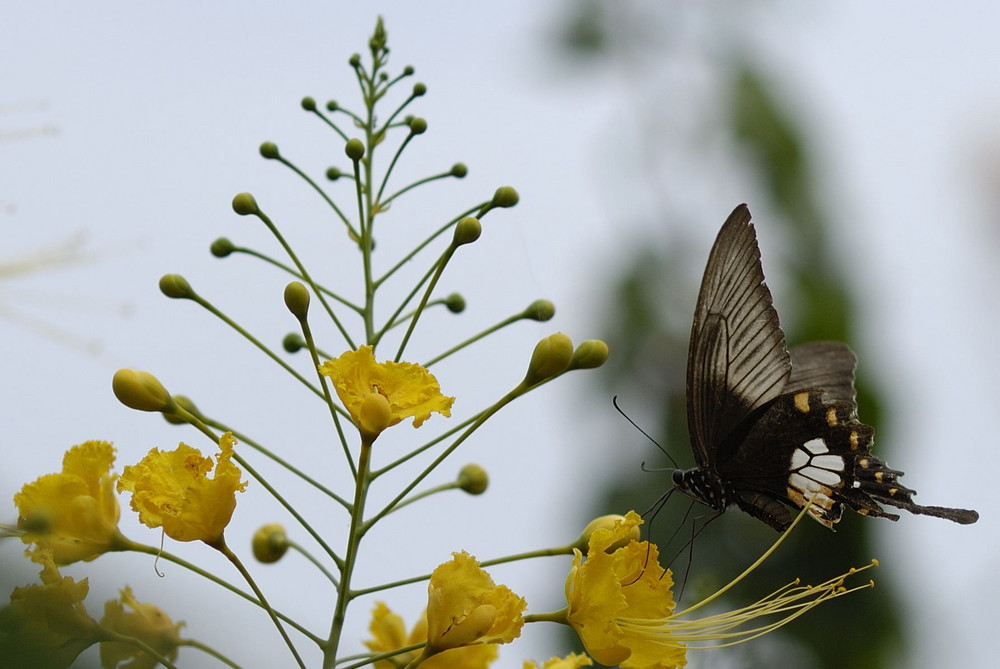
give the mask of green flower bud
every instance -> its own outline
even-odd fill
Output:
[[[412,95],[415,97],[419,97],[425,95],[427,91],[427,86],[423,83],[416,83],[413,88]]]
[[[326,104],[326,109],[331,112],[338,111],[339,107],[338,103],[334,100],[329,100]]]
[[[517,192],[513,187],[505,186],[497,189],[491,202],[491,207],[509,208],[515,206],[519,200],[519,196]]]
[[[523,312],[523,318],[542,322],[547,321],[554,317],[555,313],[555,306],[551,301],[543,299],[533,301]]]
[[[463,163],[457,163],[453,165],[450,171],[450,175],[457,178],[463,178],[467,175],[468,171],[467,166]]]
[[[428,124],[426,120],[420,117],[412,118],[408,124],[410,129],[411,134],[416,135],[423,134],[427,129]]]
[[[334,181],[338,180],[342,175],[343,177],[343,172],[339,168],[335,167],[331,167],[327,169],[325,174],[327,179],[330,181]]]
[[[112,385],[113,391],[116,397],[121,403],[130,408],[142,411],[158,412],[172,409],[174,404],[170,394],[154,375],[142,371],[127,369],[119,369],[113,376]]]
[[[474,464],[466,464],[460,471],[457,480],[458,487],[462,490],[471,495],[479,495],[486,491],[489,483],[489,478],[487,472],[481,466]]]
[[[482,230],[481,224],[476,218],[470,217],[466,217],[457,222],[454,233],[453,244],[456,247],[475,242],[480,237]]]
[[[172,399],[177,409],[181,409],[189,414],[200,417],[201,415],[196,405],[189,397],[182,395],[173,395]],[[162,414],[164,418],[168,423],[176,425],[184,425],[189,422],[180,417],[177,412],[167,413]]]
[[[263,142],[259,148],[260,155],[266,159],[277,159],[280,157],[279,150],[276,144],[272,142]]]
[[[567,370],[573,357],[573,347],[571,339],[563,333],[556,333],[545,338],[538,342],[533,352],[523,384],[530,386],[558,375]]]
[[[360,54],[355,53],[350,57],[348,62],[351,67],[359,67],[361,63],[361,58]]]
[[[453,293],[445,298],[444,303],[447,309],[452,313],[460,313],[464,311],[466,304],[464,297],[457,293]]]
[[[301,321],[306,320],[311,296],[305,285],[298,281],[293,281],[286,285],[284,292],[284,297],[285,305],[294,316]]]
[[[213,256],[220,258],[226,257],[235,251],[235,246],[228,238],[220,237],[213,242],[210,247],[210,250]]]
[[[408,65],[404,67],[403,71],[403,75],[406,76],[410,76],[414,74],[415,70],[413,66],[409,65]]]
[[[284,527],[276,522],[260,527],[254,534],[252,540],[252,549],[254,556],[259,562],[267,564],[277,562],[287,551],[290,545]]]
[[[159,287],[162,293],[166,296],[173,299],[189,299],[195,295],[193,290],[190,285],[184,277],[178,274],[165,274],[159,281]]]
[[[249,193],[241,193],[234,196],[232,203],[232,207],[236,214],[243,216],[248,215],[254,215],[259,214],[260,210],[253,196]]]
[[[365,148],[363,142],[359,139],[353,138],[348,141],[345,147],[345,153],[352,161],[356,162],[361,160],[365,153]]]
[[[307,111],[316,111],[317,107],[315,99],[311,97],[307,96],[302,99],[301,104],[302,108]]]
[[[586,340],[579,345],[574,353],[570,369],[592,369],[602,366],[606,361],[609,355],[609,350],[607,344],[601,340]]]
[[[289,353],[295,353],[306,347],[306,342],[299,333],[289,333],[282,339],[282,345],[284,350]]]

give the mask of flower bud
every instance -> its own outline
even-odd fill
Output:
[[[464,311],[466,307],[466,303],[464,297],[457,293],[453,293],[445,298],[444,303],[447,309],[452,313],[460,313]]]
[[[616,523],[624,521],[625,517],[618,514],[611,514],[596,518],[589,523],[584,529],[578,539],[574,542],[573,546],[586,553],[592,533],[598,530],[612,530]],[[638,541],[641,537],[640,529],[637,525],[629,533],[627,537],[607,548],[606,552],[611,553],[615,550],[627,544],[633,540]]]
[[[220,237],[213,242],[210,247],[210,250],[213,256],[220,258],[226,257],[235,251],[235,246],[228,238]]]
[[[479,495],[486,491],[489,483],[489,478],[485,469],[478,465],[474,464],[466,464],[460,471],[457,480],[458,487],[462,490],[471,495]]]
[[[420,117],[412,118],[408,124],[410,129],[411,134],[416,135],[423,134],[427,129],[428,124],[426,120]]]
[[[392,411],[388,399],[378,392],[371,392],[362,400],[358,415],[360,424],[357,426],[363,437],[372,441],[392,423]]]
[[[360,139],[352,138],[345,144],[345,153],[352,161],[356,162],[361,160],[365,153],[365,148],[363,143]]]
[[[573,356],[573,347],[571,339],[563,333],[556,333],[539,341],[533,352],[523,384],[530,386],[558,375],[567,370]]]
[[[281,524],[271,523],[260,527],[254,534],[252,538],[252,549],[254,556],[259,562],[267,564],[276,562],[288,551],[289,543],[285,529]]]
[[[304,321],[307,317],[310,300],[310,294],[305,285],[298,281],[292,281],[286,287],[284,291],[284,297],[285,305],[294,316],[301,321]]]
[[[470,217],[465,217],[457,222],[454,233],[453,244],[456,247],[474,242],[480,237],[482,230],[481,224],[476,218]]]
[[[491,207],[509,208],[515,206],[519,200],[519,196],[517,192],[513,187],[505,186],[497,189],[491,202]]]
[[[450,175],[457,178],[463,178],[467,175],[468,171],[467,166],[463,163],[457,163],[452,166],[450,171]]]
[[[326,178],[330,181],[334,181],[338,180],[342,175],[343,177],[343,172],[339,168],[335,167],[331,167],[326,170],[325,174]]]
[[[330,100],[325,104],[326,108],[329,112],[333,112],[339,110],[339,104],[334,100]]]
[[[360,54],[354,53],[349,59],[349,65],[356,68],[360,66],[361,62],[361,58]]]
[[[586,340],[579,345],[574,353],[570,369],[592,369],[602,366],[606,361],[609,355],[609,350],[607,344],[601,340]]]
[[[112,383],[113,391],[118,400],[127,407],[142,411],[163,411],[171,409],[174,405],[170,394],[154,375],[143,371],[127,369],[120,369],[114,374]]]
[[[307,111],[316,111],[317,107],[315,99],[311,97],[307,96],[302,99],[301,104],[302,108]]]
[[[263,142],[259,148],[260,155],[266,159],[278,159],[280,156],[278,148],[276,144],[272,142]]]
[[[253,215],[258,214],[260,210],[253,196],[249,193],[240,193],[233,198],[232,207],[235,212],[240,215]]]
[[[159,280],[159,287],[162,293],[166,296],[173,299],[188,299],[196,295],[190,285],[184,277],[178,274],[166,274]]]
[[[195,404],[189,397],[182,395],[175,395],[171,397],[177,410],[180,409],[187,413],[197,417],[201,416],[200,412]],[[165,420],[170,424],[179,425],[186,424],[189,422],[183,419],[176,410],[173,412],[166,412],[162,414]]]
[[[289,333],[282,339],[282,345],[284,350],[289,353],[295,353],[306,347],[306,342],[299,333]]]
[[[549,320],[555,316],[555,306],[550,300],[540,299],[531,303],[524,311],[522,317],[528,319],[543,322]]]
[[[427,86],[423,83],[419,82],[414,85],[412,93],[413,97],[419,97],[425,95],[427,91]]]

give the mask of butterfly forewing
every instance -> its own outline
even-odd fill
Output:
[[[697,463],[702,467],[712,467],[720,445],[747,416],[779,395],[789,376],[791,367],[784,337],[763,275],[755,232],[746,205],[739,205],[728,218],[716,240],[709,258],[698,299],[692,330],[687,373],[687,405],[689,430]]]

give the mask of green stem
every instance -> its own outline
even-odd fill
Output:
[[[99,626],[97,632],[101,642],[113,642],[125,644],[138,649],[145,653],[168,669],[177,669],[177,667],[164,656],[141,639],[124,634]],[[136,664],[140,661],[136,659]],[[127,664],[133,664],[132,661]]]
[[[299,280],[305,280],[305,278],[293,268],[267,255],[255,250],[245,247],[237,247],[233,246],[231,253],[242,253],[259,259],[280,269]],[[336,301],[360,315],[363,311],[362,308],[335,293],[331,290],[317,283],[316,288]]]
[[[240,666],[225,656],[215,649],[205,644],[194,639],[184,639],[182,645],[196,648],[211,656],[220,662],[234,669],[241,669]]]
[[[336,204],[322,188],[306,174],[296,166],[282,156],[278,156],[277,160],[284,165],[293,171],[314,189],[326,202],[333,210],[339,219],[343,222],[352,238],[356,238],[356,233],[351,225],[349,220]]]

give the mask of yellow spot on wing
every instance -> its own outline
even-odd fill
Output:
[[[826,419],[829,426],[833,426],[837,425],[837,420],[836,411],[833,407],[827,410]]]
[[[810,411],[809,400],[809,392],[801,392],[796,394],[793,399],[795,407],[802,413],[807,413]]]
[[[850,445],[852,450],[857,450],[859,445],[859,437],[857,431],[852,431],[850,435]]]

